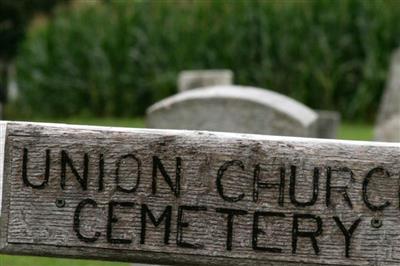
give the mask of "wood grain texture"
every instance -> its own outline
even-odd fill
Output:
[[[4,253],[114,260],[165,264],[200,265],[319,265],[400,265],[400,211],[399,207],[400,143],[360,142],[221,133],[185,131],[113,128],[8,122],[6,127],[1,219],[0,224],[0,250]]]
[[[2,187],[3,183],[3,178],[4,160],[5,142],[6,129],[7,123],[3,122],[0,122],[0,215],[1,217],[2,199],[2,191],[3,191]]]

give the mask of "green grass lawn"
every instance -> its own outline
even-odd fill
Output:
[[[0,266],[128,266],[131,264],[125,263],[110,262],[100,261],[83,260],[67,259],[61,259],[40,257],[22,256],[0,255]]]
[[[95,118],[75,117],[77,118],[55,119],[42,119],[36,118],[31,121],[40,122],[65,123],[71,124],[90,125],[108,126],[123,127],[130,127],[143,128],[144,126],[144,119],[142,118]]]
[[[340,128],[338,133],[338,137],[339,139],[358,140],[373,140],[373,127],[372,125],[364,124],[357,124],[343,123]]]
[[[99,261],[81,260],[47,258],[23,256],[18,256],[0,255],[0,266],[125,266],[130,264],[123,263],[103,262]],[[97,125],[108,126],[133,127],[144,127],[144,120],[141,118],[126,119],[128,118],[108,118],[104,119],[96,118],[71,118],[73,119],[48,120],[38,119],[35,121],[48,122],[53,122],[77,124]],[[373,136],[373,128],[371,125],[361,124],[357,124],[343,123],[340,129],[338,137],[339,139],[362,140],[371,140]]]

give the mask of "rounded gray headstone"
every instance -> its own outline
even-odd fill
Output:
[[[146,123],[149,128],[177,129],[204,130],[230,132],[294,136],[313,137],[317,137],[317,115],[313,110],[293,99],[272,91],[252,87],[232,86],[216,86],[192,90],[180,93],[165,99],[151,106],[147,111]]]
[[[187,70],[183,71],[179,74],[178,81],[178,91],[180,92],[193,89],[198,88],[217,85],[229,85],[233,83],[233,72],[230,70]]]

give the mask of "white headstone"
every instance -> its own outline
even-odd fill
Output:
[[[146,121],[148,127],[152,128],[206,130],[229,132],[262,134],[311,137],[317,136],[317,114],[312,110],[306,106],[290,98],[275,92],[263,89],[230,85],[232,86],[216,86],[192,90],[180,93],[165,99],[155,104],[148,109]]]
[[[377,127],[376,126],[375,133],[375,138],[379,140],[389,141],[398,142],[400,141],[400,113],[395,115],[391,116],[391,118],[386,120]]]
[[[377,120],[377,125],[375,129],[375,139],[382,141],[400,141],[400,74],[400,49],[398,49],[393,55],[392,57],[388,80],[388,82],[382,98]]]
[[[209,86],[220,85],[229,85],[233,83],[233,72],[230,70],[187,70],[183,71],[179,74],[178,81],[178,91],[180,92],[192,89]]]

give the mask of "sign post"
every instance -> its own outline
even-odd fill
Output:
[[[361,142],[205,132],[95,127],[29,123],[1,122],[0,129],[0,207],[0,253],[115,260],[165,264],[228,265],[286,265],[290,264],[371,265],[391,265],[400,263],[400,143]]]

